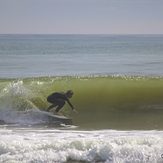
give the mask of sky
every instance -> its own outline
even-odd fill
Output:
[[[0,34],[163,34],[163,0],[0,0]]]

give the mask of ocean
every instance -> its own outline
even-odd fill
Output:
[[[44,35],[29,35],[7,34],[5,35],[0,35],[0,122],[0,162],[9,163],[13,162],[16,163],[60,163],[64,162],[69,163],[95,162],[104,163],[163,163],[163,35]],[[72,124],[59,123],[53,119],[50,119],[45,112],[49,105],[46,99],[48,95],[54,92],[63,92],[69,90],[73,90],[74,94],[70,100],[78,113],[73,112],[67,103],[59,114],[67,117],[72,120]],[[49,114],[53,115],[53,110]]]

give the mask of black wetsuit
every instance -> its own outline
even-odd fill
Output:
[[[57,112],[65,105],[65,101],[67,101],[67,102],[71,107],[73,110],[73,106],[70,102],[65,93],[60,93],[56,92],[54,93],[53,93],[47,97],[47,101],[51,103],[52,103],[52,105],[48,107],[47,111],[48,111],[54,107],[56,107],[57,105],[56,112]]]

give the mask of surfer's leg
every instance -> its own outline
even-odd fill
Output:
[[[65,101],[61,100],[60,99],[60,104],[59,102],[58,106],[55,111],[56,111],[57,114],[61,108],[65,105]]]
[[[50,105],[47,109],[47,111],[49,111],[57,105],[55,104]]]
[[[46,100],[52,104],[53,105],[50,105],[47,109],[47,111],[49,111],[53,108],[57,106],[59,106],[59,104],[58,99],[47,98],[49,99]]]

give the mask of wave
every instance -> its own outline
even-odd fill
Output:
[[[0,110],[8,110],[24,111],[32,109],[36,109],[45,110],[50,104],[46,101],[47,96],[53,92],[58,91],[65,91],[71,88],[74,92],[74,95],[71,100],[79,114],[72,113],[71,110],[67,104],[62,111],[64,115],[73,117],[75,124],[76,122],[79,126],[88,127],[92,126],[96,128],[100,127],[109,128],[107,127],[116,128],[139,128],[143,127],[148,128],[162,128],[163,108],[163,77],[145,77],[139,76],[135,77],[127,76],[96,76],[74,77],[66,76],[64,77],[44,77],[36,78],[14,79],[1,79],[0,82]]]

